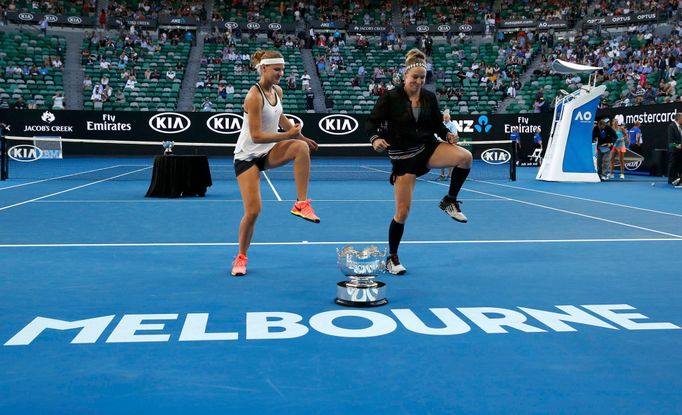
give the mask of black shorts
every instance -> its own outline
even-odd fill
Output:
[[[254,165],[258,167],[259,171],[263,171],[266,170],[265,164],[269,153],[266,154],[251,160],[242,160],[234,159],[234,165],[236,177],[243,173],[249,169]]]
[[[413,174],[419,177],[429,172],[428,161],[441,143],[435,141],[433,142],[426,143],[424,149],[418,154],[412,157],[404,159],[391,159],[392,166],[392,173],[389,180],[392,185],[394,183],[396,178],[405,174]]]

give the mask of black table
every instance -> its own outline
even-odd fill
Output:
[[[204,197],[208,188],[212,185],[211,176],[207,157],[202,155],[162,155],[155,158],[154,162],[152,179],[148,190],[145,197],[153,197],[174,198],[186,196],[197,196]]]

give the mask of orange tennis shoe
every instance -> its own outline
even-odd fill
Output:
[[[291,213],[304,219],[316,223],[320,223],[320,218],[316,214],[310,203],[312,199],[307,199],[307,200],[295,202],[291,210]]]
[[[232,268],[231,275],[234,276],[244,276],[246,273],[246,268],[248,259],[245,255],[239,254],[235,259],[232,264]]]

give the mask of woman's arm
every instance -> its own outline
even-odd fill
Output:
[[[273,132],[267,132],[262,130],[262,116],[263,98],[258,88],[254,86],[249,91],[245,99],[244,106],[249,125],[249,132],[254,143],[269,143],[283,141],[289,139],[295,138],[300,134],[301,126],[293,126],[283,133]]]

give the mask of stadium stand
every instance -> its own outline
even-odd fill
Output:
[[[86,77],[83,87],[84,109],[107,110],[171,110],[175,109],[181,84],[191,45],[175,35],[170,39],[164,36],[155,41],[148,35],[125,35],[110,37],[102,32],[93,32],[83,40],[82,63]]]
[[[304,73],[303,66],[299,57],[300,51],[292,45],[278,48],[271,42],[257,41],[229,42],[225,43],[224,38],[219,42],[205,43],[203,56],[196,85],[196,92],[194,96],[193,103],[195,110],[208,111],[233,111],[240,112],[245,95],[258,79],[257,73],[251,68],[250,57],[257,49],[279,49],[287,63],[285,77],[293,76],[296,85],[301,85],[300,78]],[[306,92],[299,88],[288,88],[286,79],[282,79],[280,84],[285,91],[283,103],[286,111],[303,112],[307,111]]]
[[[49,109],[53,108],[53,98],[59,94],[57,101],[56,109],[63,109],[63,65],[62,56],[65,45],[64,38],[57,36],[49,36],[45,37],[36,34],[16,31],[12,33],[0,32],[0,108],[12,108],[18,105],[20,108]]]

